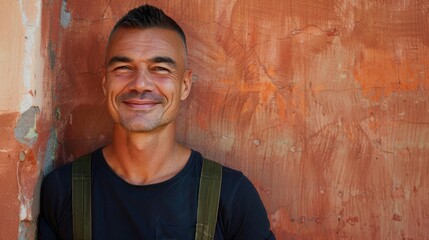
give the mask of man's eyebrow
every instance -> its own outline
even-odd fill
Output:
[[[177,65],[176,63],[172,58],[164,56],[157,56],[150,59],[150,61],[154,63],[165,63],[173,67],[176,67]]]
[[[115,56],[113,57],[108,61],[107,66],[110,66],[115,63],[120,62],[127,63],[132,62],[132,59],[128,57],[124,56]]]

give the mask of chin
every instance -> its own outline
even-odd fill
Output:
[[[141,133],[146,132],[150,132],[163,127],[164,125],[159,122],[141,121],[127,121],[122,119],[120,122],[123,128],[130,132],[139,132]]]
[[[144,132],[148,132],[152,131],[158,127],[156,126],[150,126],[138,124],[133,125],[125,124],[121,124],[127,131],[132,132],[139,132],[143,133]]]

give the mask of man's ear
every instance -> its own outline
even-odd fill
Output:
[[[192,70],[189,69],[185,71],[184,76],[182,81],[181,94],[180,96],[181,100],[185,100],[188,96],[190,92],[192,84]]]

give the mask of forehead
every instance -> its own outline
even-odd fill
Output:
[[[106,63],[111,58],[115,56],[124,56],[129,57],[132,59],[139,59],[152,58],[158,56],[166,56],[170,57],[176,61],[183,61],[186,57],[186,50],[183,42],[178,33],[171,30],[159,28],[137,29],[118,28],[112,35],[108,43],[106,54]]]

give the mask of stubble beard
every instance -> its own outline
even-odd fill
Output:
[[[137,113],[137,116],[129,116],[127,117],[120,114],[119,121],[122,126],[126,129],[131,132],[138,132],[143,133],[150,132],[156,129],[165,125],[162,120],[162,115],[158,115],[150,118],[148,117],[138,116],[141,114],[148,114],[146,113]]]

